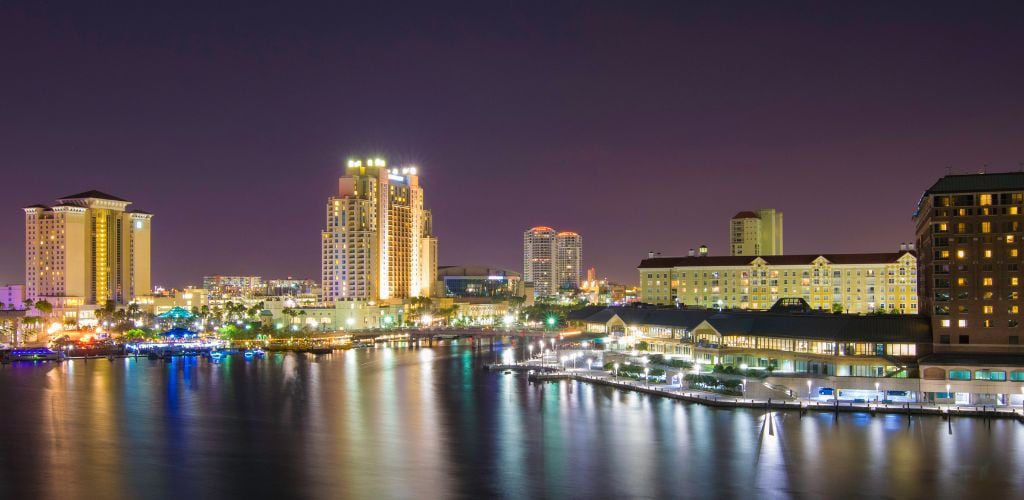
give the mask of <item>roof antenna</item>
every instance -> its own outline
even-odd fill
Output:
[[[987,171],[989,165],[987,162],[983,167],[980,173],[983,174],[985,174]]]
[[[946,166],[946,175],[952,175],[952,166]]]

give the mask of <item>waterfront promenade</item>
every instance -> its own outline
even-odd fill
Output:
[[[798,411],[802,415],[809,411],[838,413],[853,412],[876,414],[897,414],[909,416],[926,415],[945,417],[1013,418],[1024,423],[1024,409],[986,405],[946,405],[930,403],[890,403],[874,402],[822,401],[802,399],[760,399],[726,395],[680,387],[674,384],[662,384],[650,383],[625,377],[616,377],[600,370],[571,369],[563,370],[560,365],[548,363],[487,365],[489,370],[496,371],[510,370],[530,372],[530,380],[536,382],[570,380],[599,385],[715,407],[742,408],[751,408],[771,410]]]

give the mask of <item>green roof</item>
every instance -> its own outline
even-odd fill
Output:
[[[183,319],[187,320],[193,317],[192,313],[185,309],[181,307],[175,307],[162,314],[158,315],[158,319],[168,319],[179,320]]]

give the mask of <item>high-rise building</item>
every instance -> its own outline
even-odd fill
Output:
[[[899,252],[860,254],[822,254],[778,256],[716,256],[654,257],[643,260],[639,268],[642,301],[655,304],[695,306],[709,308],[768,309],[781,298],[802,298],[815,309],[849,313],[889,312],[908,314],[918,314],[918,301],[916,276],[917,258],[914,251],[904,244]]]
[[[212,296],[246,297],[264,293],[266,288],[261,276],[235,276],[213,275],[203,277],[203,288]]]
[[[546,226],[536,226],[524,232],[524,268],[523,279],[527,282],[533,284],[535,296],[541,297],[553,295],[556,290],[554,270],[555,266],[554,262],[557,255],[557,234],[555,230]]]
[[[59,198],[55,206],[35,205],[25,208],[26,296],[34,301],[46,300],[56,308],[74,307],[86,305],[102,305],[109,301],[119,304],[129,303],[135,296],[150,294],[150,249],[151,214],[135,210],[126,211],[129,201],[94,190]]]
[[[437,239],[433,236],[431,213],[424,208],[423,190],[420,186],[416,167],[388,168],[385,159],[369,158],[364,160],[349,160],[345,174],[339,181],[338,195],[330,198],[326,206],[327,224],[322,234],[322,276],[324,300],[329,302],[398,299],[429,295],[437,270]]]
[[[914,214],[918,247],[921,253],[919,263],[921,311],[931,317],[936,351],[1024,351],[1021,341],[1022,277],[1021,241],[1024,232],[1024,172],[990,174],[950,175],[942,177],[924,193]]]
[[[557,286],[559,290],[576,290],[580,288],[581,278],[582,237],[574,232],[563,231],[557,234],[556,241]]]
[[[750,256],[783,255],[783,213],[770,208],[763,208],[755,212],[745,211],[737,213],[730,221],[730,254]]]
[[[533,284],[535,297],[555,296],[561,289],[579,289],[581,281],[582,239],[579,234],[572,232],[556,232],[553,228],[546,226],[537,226],[524,232],[524,281]]]

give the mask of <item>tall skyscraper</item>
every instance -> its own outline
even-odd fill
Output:
[[[527,282],[533,284],[535,297],[551,296],[556,291],[554,269],[554,261],[557,255],[557,234],[555,230],[546,226],[538,226],[527,230],[524,234],[524,268],[523,279]]]
[[[339,181],[339,196],[331,197],[327,204],[327,225],[322,234],[322,271],[324,301],[351,301],[399,299],[420,296],[428,296],[437,271],[437,240],[432,234],[431,213],[423,208],[424,202],[416,167],[388,168],[385,159],[370,158],[363,160],[348,160],[345,174]]]
[[[558,289],[579,289],[581,280],[582,239],[580,235],[574,232],[568,232],[564,231],[557,234],[557,255],[556,259],[557,267],[557,285]]]
[[[919,257],[919,290],[922,312],[931,318],[936,351],[968,351],[1023,352],[1020,323],[1022,274],[1021,241],[1024,235],[1024,172],[990,174],[950,175],[942,177],[925,192],[914,213]]]
[[[26,259],[26,296],[34,301],[45,300],[57,308],[91,305],[104,305],[108,300],[121,305],[132,301],[136,296],[149,294],[151,290],[150,263],[151,214],[137,210],[126,211],[129,201],[94,190],[60,198],[55,206],[35,205],[24,208],[26,219],[25,247]]]
[[[783,255],[783,213],[770,208],[756,210],[757,212],[746,211],[737,213],[730,221],[730,255],[752,256]]]
[[[578,289],[580,285],[582,254],[582,239],[579,234],[572,232],[557,232],[548,226],[538,226],[527,230],[524,234],[524,281],[533,283],[535,296],[540,297],[556,295],[561,288]]]

